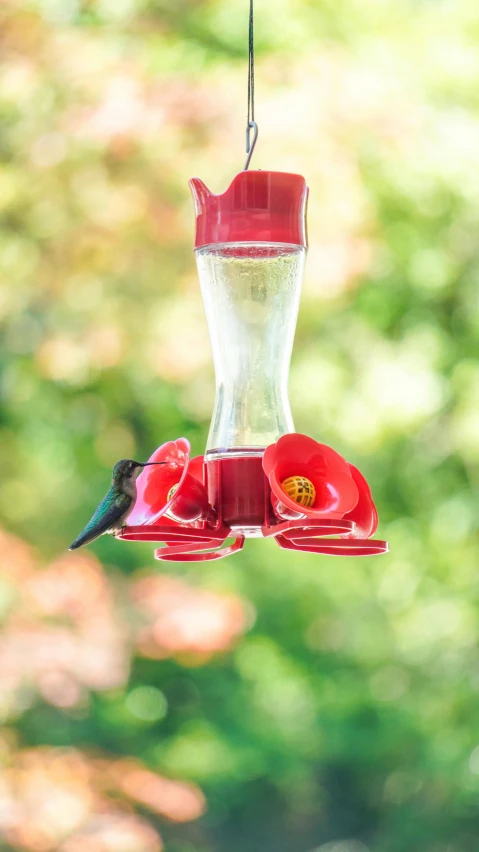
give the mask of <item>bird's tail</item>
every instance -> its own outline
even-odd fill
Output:
[[[97,538],[101,534],[97,531],[89,530],[87,527],[73,542],[69,547],[68,550],[71,551],[75,550],[91,542]]]
[[[72,551],[80,547],[88,542],[88,537],[83,534],[79,536],[78,536],[74,541],[68,548],[69,551]]]

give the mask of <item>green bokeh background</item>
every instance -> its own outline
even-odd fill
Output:
[[[224,190],[245,160],[247,0],[30,0],[3,0],[0,9],[0,317],[1,327],[0,512],[10,550],[1,552],[0,690],[4,691],[5,774],[16,772],[22,754],[134,756],[153,772],[199,785],[209,804],[202,818],[175,823],[140,805],[130,819],[152,827],[151,845],[114,836],[98,841],[82,835],[82,819],[55,830],[45,815],[37,833],[14,833],[0,817],[1,849],[76,852],[154,852],[161,840],[169,852],[476,852],[479,845],[479,609],[477,518],[479,471],[479,8],[475,0],[323,0],[256,0],[257,118],[261,130],[253,167],[304,173],[310,188],[308,260],[289,387],[297,429],[332,445],[365,473],[372,487],[390,554],[377,559],[338,560],[281,552],[272,542],[250,541],[239,556],[210,565],[154,565],[151,547],[101,539],[90,548],[115,604],[115,622],[129,649],[131,669],[114,689],[98,681],[68,707],[26,672],[14,690],[2,676],[5,644],[22,621],[22,573],[15,568],[20,539],[34,547],[28,583],[62,555],[104,493],[112,464],[120,457],[147,457],[163,441],[183,435],[202,453],[213,401],[214,379],[192,248],[194,218],[187,180],[197,174],[216,193]],[[125,590],[140,577],[163,574],[243,603],[245,628],[227,647],[203,656],[174,652],[152,660],[129,638],[138,615]],[[65,618],[44,612],[34,617],[40,634]],[[137,716],[138,695],[151,701]]]

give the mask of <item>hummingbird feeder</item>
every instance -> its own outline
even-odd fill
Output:
[[[195,254],[212,347],[216,379],[216,397],[205,455],[190,459],[190,445],[184,437],[161,445],[149,460],[165,464],[145,467],[137,479],[137,499],[119,539],[163,543],[154,553],[158,560],[188,562],[218,559],[239,551],[247,538],[272,537],[281,548],[308,553],[348,556],[380,554],[387,551],[387,542],[373,538],[379,520],[368,484],[360,472],[330,447],[295,431],[287,391],[287,382],[307,248],[306,225],[307,185],[301,175],[248,169],[258,132],[254,117],[253,20],[250,4],[250,54],[246,165],[223,194],[212,194],[198,177],[190,181],[196,212]]]

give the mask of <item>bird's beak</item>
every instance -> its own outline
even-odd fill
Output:
[[[145,463],[139,463],[141,467],[142,467],[150,465],[163,465],[168,463],[166,462],[149,462]]]

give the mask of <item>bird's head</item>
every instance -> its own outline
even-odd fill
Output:
[[[162,464],[162,462],[152,462],[142,463],[129,459],[122,459],[115,464],[112,474],[112,484],[120,486],[124,485],[126,483],[135,481],[140,471],[146,466],[153,464]]]

